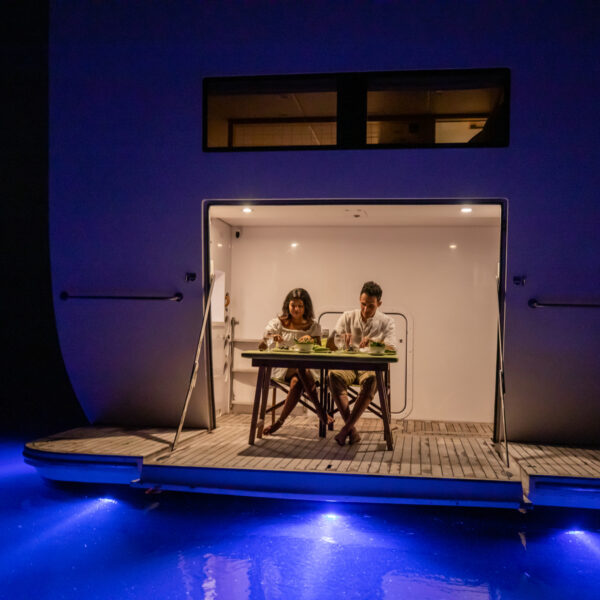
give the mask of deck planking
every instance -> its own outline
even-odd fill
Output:
[[[565,446],[554,446],[535,444],[520,444],[510,443],[509,448],[510,456],[516,460],[527,475],[532,476],[587,478],[595,479],[600,478],[600,451],[596,449],[580,448]]]
[[[336,431],[327,431],[327,438],[319,438],[314,417],[291,416],[278,434],[257,439],[253,447],[247,444],[249,417],[242,413],[220,418],[220,426],[205,436],[198,436],[173,453],[166,451],[145,461],[149,465],[181,466],[203,468],[226,468],[283,471],[297,471],[398,476],[514,481],[515,475],[507,470],[488,439],[492,432],[491,424],[470,427],[464,423],[414,422],[393,421],[394,450],[387,450],[383,436],[382,423],[378,420],[366,419],[361,422],[360,431],[362,438],[359,444],[339,446],[333,439]]]
[[[117,427],[80,427],[33,441],[26,444],[29,448],[40,451],[67,454],[121,456],[133,456],[147,458],[157,453],[161,453],[169,448],[174,439],[175,431],[171,429],[161,428],[134,429]],[[206,430],[188,430],[181,433],[178,444],[182,446],[197,436],[206,434]]]
[[[383,437],[382,422],[378,419],[363,419],[360,424],[361,442],[353,445],[339,446],[333,438],[340,424],[324,438],[319,438],[314,416],[290,416],[283,428],[273,436],[265,436],[252,446],[248,445],[249,414],[232,414],[219,418],[218,427],[210,433],[205,430],[183,430],[176,451],[169,452],[174,435],[173,429],[156,428],[136,429],[113,427],[86,427],[74,429],[31,442],[26,446],[39,451],[61,454],[141,457],[145,464],[212,468],[384,475],[396,477],[423,477],[496,481],[514,480],[522,470],[524,475],[600,479],[600,450],[535,444],[510,444],[511,468],[507,470],[492,441],[492,425],[488,423],[464,423],[433,421],[392,420],[393,450],[387,450]]]

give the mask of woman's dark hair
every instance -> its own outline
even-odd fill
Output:
[[[361,294],[359,295],[365,294],[368,296],[375,297],[380,302],[382,295],[382,290],[380,286],[376,283],[372,281],[367,281],[363,286],[361,290]]]
[[[283,303],[282,309],[282,313],[279,318],[285,324],[289,324],[291,320],[291,316],[289,312],[289,305],[291,301],[297,299],[302,300],[304,307],[304,318],[309,322],[314,321],[314,314],[311,297],[306,290],[302,288],[295,288],[288,293]]]

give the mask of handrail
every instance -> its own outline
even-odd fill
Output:
[[[209,314],[212,294],[215,280],[214,276],[211,276],[209,290],[205,305],[202,325],[199,339],[197,345],[195,357],[189,384],[179,424],[178,428],[171,446],[171,452],[174,451],[179,437],[181,433],[188,408],[189,402],[196,383],[198,368],[198,364],[199,360]]]
[[[562,308],[600,308],[600,304],[596,303],[553,303],[541,302],[533,298],[528,301],[528,306],[531,308],[559,307]]]
[[[179,302],[183,300],[183,293],[177,292],[170,296],[131,296],[109,295],[72,295],[65,291],[62,291],[59,296],[61,300],[65,301],[69,299],[95,299],[124,300],[153,300],[174,301]]]

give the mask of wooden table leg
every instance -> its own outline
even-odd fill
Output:
[[[324,375],[323,369],[321,369],[320,372],[319,403],[324,409],[327,415],[327,409],[324,392],[325,386],[323,379]],[[319,437],[326,437],[326,425],[319,420]]]
[[[311,388],[310,381],[307,376],[305,369],[299,367],[297,370],[298,376],[306,392],[315,406],[315,408],[319,417],[319,437],[325,437],[326,433],[325,432],[327,417],[327,413],[325,407],[321,403],[314,389]],[[324,424],[322,418],[326,419]]]
[[[262,388],[262,396],[259,419],[257,425],[257,437],[262,438],[265,417],[268,400],[268,395],[272,369],[271,367],[266,367],[263,375]]]
[[[384,426],[384,438],[387,444],[387,450],[393,450],[393,440],[390,425],[390,413],[386,388],[382,371],[376,371],[376,375],[377,385],[380,401]]]
[[[262,393],[263,383],[266,367],[261,366],[258,371],[256,387],[253,406],[250,431],[249,442],[250,445],[254,445],[259,410]]]

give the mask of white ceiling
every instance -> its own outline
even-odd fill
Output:
[[[299,201],[290,201],[289,205],[282,206],[264,205],[255,205],[250,201],[245,205],[215,205],[210,207],[210,219],[218,218],[235,227],[272,226],[405,226],[500,226],[501,205],[481,205],[465,203],[456,205],[425,204],[413,205],[388,205],[378,204],[349,205],[341,202],[327,205],[304,205]],[[464,207],[471,207],[473,212],[465,214],[460,211]],[[251,214],[242,212],[243,206],[250,206],[252,210]]]

